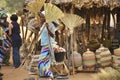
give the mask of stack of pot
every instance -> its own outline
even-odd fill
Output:
[[[111,53],[108,48],[104,47],[102,44],[99,46],[101,47],[96,50],[96,54],[97,64],[101,67],[105,67],[110,66],[112,62],[112,58]]]

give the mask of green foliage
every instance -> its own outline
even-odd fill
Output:
[[[15,12],[15,11],[23,9],[23,7],[25,0],[0,0],[0,7],[5,7],[6,11],[10,13]]]
[[[5,0],[7,4],[6,5],[8,8],[9,12],[16,12],[14,11],[19,10],[23,9],[23,7],[25,0]]]
[[[6,7],[6,3],[5,0],[0,0],[0,7]]]

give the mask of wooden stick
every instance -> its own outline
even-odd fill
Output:
[[[38,37],[37,35],[35,41],[32,41],[32,44],[36,43],[37,40],[43,31],[43,29],[46,27],[44,26],[38,35]],[[28,54],[26,58],[22,61],[21,65],[22,67],[29,56],[31,53],[32,55],[32,52]],[[29,50],[31,49],[30,47]],[[31,51],[33,51],[32,49]]]
[[[27,26],[28,23],[28,14],[24,14],[26,15],[26,18],[27,22],[26,20],[27,23],[25,23],[26,27],[24,39],[26,40],[27,35],[28,31],[28,24]]]
[[[24,23],[22,16],[21,19],[22,27],[21,25],[22,29],[22,38],[23,36],[22,40],[24,44],[24,38],[25,40],[24,33],[24,25],[23,27]]]
[[[73,32],[71,35],[71,44],[72,56],[72,64],[73,76],[75,72],[74,67],[74,59],[73,46]]]
[[[26,61],[30,54],[32,54],[32,51],[35,49],[31,49],[34,41],[35,41],[35,38],[34,38],[30,46],[28,52],[29,50],[29,53],[26,58],[25,57],[21,64],[21,66],[24,65],[25,61]]]
[[[66,73],[69,73],[68,67],[66,65],[64,61],[63,64],[63,65],[65,69]]]
[[[25,36],[25,40],[26,40],[28,31],[28,27],[26,26]]]
[[[33,32],[31,31],[27,39],[28,41],[30,38],[33,34]]]
[[[67,26],[66,28],[66,47],[67,53],[68,65],[68,69],[70,70],[70,64],[71,66],[70,61],[71,63],[70,56],[70,52],[69,45],[70,47],[69,43],[68,39],[69,41],[68,36],[69,38],[68,33],[69,32]],[[71,71],[69,71],[69,72],[70,72]]]

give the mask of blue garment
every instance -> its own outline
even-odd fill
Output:
[[[21,62],[20,61],[19,48],[20,47],[14,47],[13,50],[13,59],[14,67],[17,68],[20,66]]]
[[[49,41],[48,36],[48,32],[46,26],[43,30],[43,32],[41,34],[41,46],[45,46],[49,44],[49,43],[48,39]],[[52,33],[55,34],[55,32],[57,29],[53,23],[49,23],[48,26],[49,24],[49,28]],[[57,44],[57,43],[54,38],[50,37],[51,44]],[[43,24],[42,28],[46,25],[44,24]]]
[[[18,23],[16,22],[11,22],[12,26],[13,25],[11,38],[12,40],[12,46],[15,47],[20,47],[22,44],[22,40],[20,34],[20,28]]]
[[[53,38],[49,35],[46,26],[45,28],[45,24],[43,24],[41,31],[43,28],[43,31],[41,35],[41,44],[42,48],[41,53],[39,57],[38,69],[40,73],[40,76],[48,76],[52,78],[53,78],[53,74],[50,68],[51,63],[51,59],[55,57],[53,56],[51,52],[51,56],[50,54],[51,50],[50,52],[49,39],[50,39],[51,46],[53,47],[54,44],[58,44],[57,43],[54,38]],[[51,32],[55,35],[55,32],[57,29],[53,23],[48,23],[49,27],[48,27]]]
[[[4,59],[4,55],[2,54],[1,53],[0,51],[0,65],[1,67]]]
[[[41,53],[39,58],[38,69],[40,73],[40,76],[48,76],[53,78],[53,74],[50,68],[51,58],[50,60],[49,49],[48,47],[42,47]]]
[[[22,45],[22,40],[20,34],[20,28],[18,23],[16,22],[11,22],[11,23],[13,26],[12,30],[12,34],[11,38],[12,40],[13,54],[13,59],[14,67],[17,68],[19,67],[21,63],[20,60],[19,50],[21,45]]]

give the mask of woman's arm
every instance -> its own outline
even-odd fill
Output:
[[[8,33],[10,37],[12,34],[12,28],[13,28],[12,24],[9,24],[9,28],[8,26],[9,30],[9,33]]]
[[[52,37],[54,37],[54,34],[50,31],[48,23],[45,23],[45,25],[48,31],[48,34]]]

